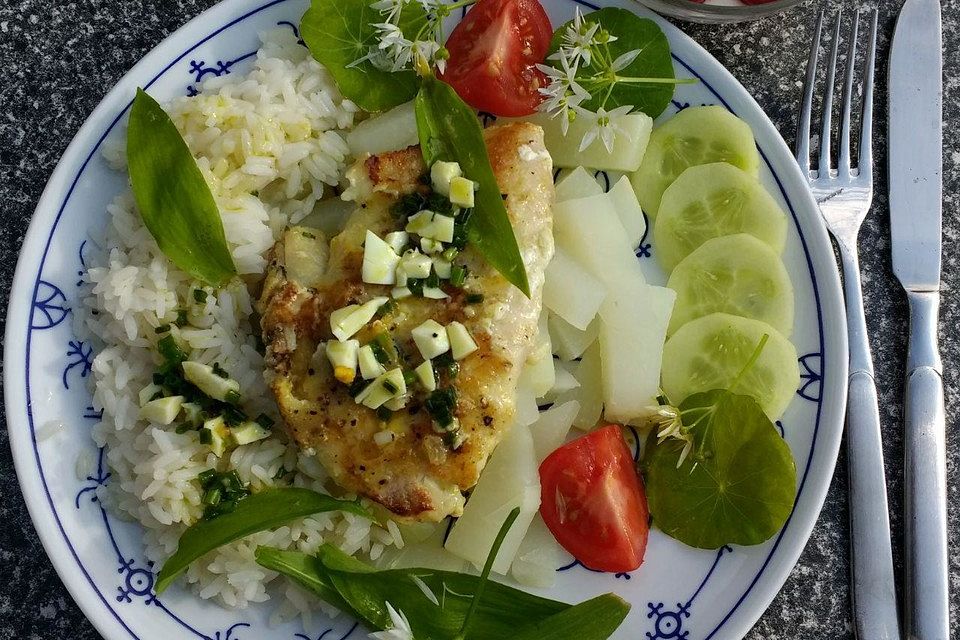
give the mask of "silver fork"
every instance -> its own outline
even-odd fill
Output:
[[[846,432],[851,540],[851,596],[856,637],[862,640],[900,639],[898,623],[879,412],[872,359],[866,327],[861,286],[857,242],[859,230],[870,208],[873,194],[872,111],[877,23],[877,12],[872,10],[868,16],[870,23],[869,43],[864,66],[859,151],[855,167],[851,162],[851,117],[860,12],[855,15],[848,38],[846,69],[842,97],[838,162],[834,165],[831,158],[833,96],[841,28],[841,14],[837,14],[823,94],[818,161],[815,169],[810,166],[810,127],[824,14],[819,14],[809,61],[797,136],[796,155],[801,168],[806,174],[827,226],[838,247],[843,274],[850,356]]]

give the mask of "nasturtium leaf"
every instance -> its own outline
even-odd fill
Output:
[[[465,176],[478,183],[473,214],[467,224],[468,239],[471,247],[475,249],[512,284],[529,296],[529,285],[524,263],[493,171],[476,112],[463,101],[450,86],[431,76],[424,78],[414,104],[419,138],[425,162],[428,166],[439,160],[459,162]]]
[[[209,285],[219,286],[236,273],[226,240],[220,215],[212,193],[183,138],[163,108],[143,90],[138,89],[131,109],[127,134],[126,156],[132,189],[141,218],[163,253],[180,269]]]
[[[641,51],[635,60],[616,74],[626,78],[662,78],[671,80],[675,78],[669,43],[661,28],[652,20],[638,16],[630,10],[612,7],[606,7],[585,15],[583,20],[595,22],[617,39],[608,44],[611,61],[633,50]],[[661,114],[672,99],[675,87],[673,83],[650,83],[616,82],[611,90],[605,105],[607,111],[622,105],[630,105],[654,118]],[[554,34],[547,62],[559,67],[560,62],[548,59],[562,44],[562,36],[572,21],[560,26]],[[606,87],[601,91],[594,91],[591,98],[582,103],[581,107],[594,111],[602,104],[607,92]],[[578,80],[596,74],[598,68],[594,61],[593,66],[581,65],[577,75]]]
[[[416,74],[410,69],[395,72],[380,70],[367,59],[357,65],[352,64],[367,55],[372,47],[378,44],[377,32],[373,24],[385,21],[378,11],[370,7],[370,0],[313,0],[300,23],[301,36],[315,59],[325,66],[336,82],[341,94],[366,111],[382,111],[411,100],[416,95],[418,86]],[[403,7],[399,27],[408,39],[412,39],[425,23],[426,17],[422,6],[416,2],[409,2]]]
[[[303,517],[318,513],[340,510],[364,517],[372,517],[356,500],[342,500],[304,488],[270,488],[256,493],[237,503],[236,509],[210,520],[201,520],[191,526],[181,535],[176,552],[166,561],[158,573],[155,590],[158,594],[165,590],[179,574],[186,570],[190,563],[216,548],[253,533],[273,529],[299,517]]]
[[[790,449],[755,399],[723,390],[714,390],[690,396],[679,406],[684,423],[689,426],[693,442],[692,450],[679,468],[677,464],[685,443],[677,439],[669,439],[658,445],[655,432],[651,434],[643,458],[646,494],[654,525],[675,539],[696,548],[715,549],[727,544],[752,545],[764,542],[781,529],[792,511],[796,492],[796,468]]]

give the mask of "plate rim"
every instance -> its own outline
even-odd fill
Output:
[[[69,593],[91,623],[104,637],[137,637],[96,586],[66,534],[45,481],[38,472],[41,465],[28,394],[23,402],[18,402],[21,391],[30,389],[25,367],[9,366],[30,356],[30,340],[17,340],[28,333],[38,284],[56,227],[77,182],[102,142],[123,117],[131,101],[113,118],[110,110],[125,102],[118,96],[133,89],[135,76],[152,77],[145,89],[202,44],[250,16],[291,0],[270,0],[254,7],[244,7],[244,0],[224,0],[208,8],[161,40],[118,80],[88,116],[63,153],[40,196],[26,232],[11,287],[5,332],[4,375],[5,413],[18,482],[30,516],[46,554]],[[764,111],[732,73],[688,35],[664,19],[623,0],[613,0],[601,6],[626,5],[656,20],[672,40],[679,40],[696,52],[698,74],[715,97],[734,113],[747,109],[750,125],[762,127],[762,139],[771,141],[770,156],[760,149],[798,227],[805,214],[794,211],[794,201],[814,217],[799,236],[810,271],[818,312],[821,354],[831,353],[837,361],[827,368],[826,357],[821,370],[824,382],[829,375],[838,377],[832,402],[820,401],[811,449],[798,492],[807,491],[802,522],[793,519],[799,514],[796,505],[751,584],[705,640],[721,632],[743,638],[779,592],[807,544],[825,500],[839,453],[847,387],[847,345],[844,308],[839,272],[832,256],[832,244],[808,187],[783,138]],[[733,107],[704,76],[733,87]],[[44,246],[36,274],[27,255],[36,244]],[[793,548],[779,547],[791,526],[795,528]],[[830,331],[824,323],[827,311],[843,322]],[[195,31],[204,36],[183,49],[185,34]],[[826,473],[808,477],[816,457]],[[813,255],[826,247],[830,248],[829,264]],[[207,33],[202,25],[209,22],[219,26]],[[83,153],[91,140],[97,140],[92,151]],[[784,182],[796,190],[789,199]],[[584,0],[571,0],[588,7],[596,6]],[[71,168],[80,166],[75,176],[70,176]],[[675,55],[674,60],[687,67],[686,63]],[[747,614],[741,607],[750,600]],[[49,227],[51,231],[44,240],[43,231]],[[146,70],[161,68],[155,75]],[[19,295],[33,290],[34,296]]]

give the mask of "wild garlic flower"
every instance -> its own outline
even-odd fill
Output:
[[[385,18],[387,22],[394,22],[399,16],[403,8],[412,0],[379,0],[370,5],[371,8],[379,12]]]
[[[612,153],[615,134],[628,135],[625,129],[620,125],[619,118],[633,111],[633,105],[621,105],[608,112],[603,106],[599,107],[595,113],[585,109],[577,108],[578,115],[591,120],[591,126],[584,135],[579,148],[581,152],[590,146],[597,138],[601,140],[608,153]]]
[[[565,136],[570,123],[576,116],[576,110],[583,101],[589,99],[590,95],[578,82],[576,78],[578,69],[576,62],[572,62],[562,48],[558,59],[561,68],[539,64],[536,66],[547,78],[548,82],[546,86],[539,89],[540,94],[544,96],[544,101],[540,106],[540,110],[546,112],[553,118],[560,117],[561,130]]]
[[[581,9],[577,6],[573,22],[565,29],[562,39],[561,49],[549,58],[557,60],[561,50],[565,50],[566,54],[573,65],[578,65],[581,59],[585,65],[590,65],[595,47],[600,44],[597,37],[600,26],[597,22],[585,21]]]
[[[544,99],[539,109],[553,117],[559,117],[563,134],[567,135],[571,121],[584,118],[590,125],[581,138],[580,148],[582,152],[599,138],[608,152],[612,152],[614,139],[617,134],[625,135],[625,131],[618,120],[634,110],[632,106],[623,105],[607,110],[614,86],[619,82],[635,82],[641,79],[622,77],[620,73],[628,68],[642,52],[638,49],[630,50],[613,58],[609,44],[618,40],[597,22],[586,19],[578,7],[573,20],[564,30],[558,50],[548,58],[554,65],[538,65],[538,69],[546,75],[547,85],[539,90]]]
[[[403,11],[414,0],[378,0],[369,6],[379,12],[384,21],[372,24],[376,31],[376,41],[365,54],[347,65],[348,68],[356,67],[365,62],[370,62],[374,67],[383,71],[395,72],[410,68],[419,69],[423,67],[436,68],[440,73],[444,72],[449,55],[446,49],[440,43],[444,40],[443,27],[443,19],[450,13],[447,5],[441,0],[416,0],[426,14],[426,22],[411,40],[399,27]]]
[[[669,439],[679,440],[685,442],[677,463],[677,469],[681,466],[692,450],[693,438],[689,431],[683,424],[680,411],[675,407],[667,405],[662,405],[654,408],[654,425],[657,430],[658,445]]]
[[[374,640],[415,640],[409,623],[406,617],[402,612],[398,611],[388,602],[386,602],[387,609],[391,620],[391,628],[384,630],[370,633],[368,637]]]

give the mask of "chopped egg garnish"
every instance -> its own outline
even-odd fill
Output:
[[[401,368],[394,368],[379,376],[374,380],[356,396],[356,402],[372,409],[377,409],[388,401],[406,393],[406,385]]]
[[[377,359],[371,346],[365,345],[359,349],[358,356],[359,367],[362,378],[366,380],[374,379],[385,372],[385,368]]]
[[[436,254],[441,253],[444,249],[443,243],[433,239],[424,237],[420,239],[420,249],[426,254]]]
[[[326,354],[330,362],[334,369],[334,377],[339,381],[346,384],[352,383],[355,378],[360,346],[358,340],[347,340],[345,341],[329,341],[326,345]]]
[[[452,263],[439,256],[433,256],[432,259],[434,270],[439,278],[444,279],[449,279],[451,274]]]
[[[395,299],[402,299],[408,297],[412,295],[412,291],[408,287],[404,286],[402,287],[397,287],[393,288],[391,292],[391,296]]]
[[[474,207],[474,196],[476,185],[473,181],[458,175],[452,179],[449,186],[449,198],[452,204],[466,208]]]
[[[333,311],[330,316],[331,331],[341,342],[350,338],[373,318],[379,308],[388,301],[388,297],[376,297],[361,305],[350,305]]]
[[[431,360],[425,360],[422,364],[417,367],[414,372],[417,378],[426,391],[431,392],[436,389],[436,380],[433,367]]]
[[[394,285],[397,267],[400,259],[393,247],[371,231],[367,230],[364,243],[364,255],[362,265],[361,276],[364,283],[372,284]]]
[[[446,196],[450,196],[450,189],[451,183],[454,178],[462,176],[462,171],[459,163],[454,162],[436,161],[431,168],[431,181],[434,191]]]
[[[149,401],[139,410],[139,417],[159,425],[169,425],[175,420],[180,411],[186,397],[177,395],[178,396],[170,396]]]
[[[409,234],[404,231],[395,231],[387,234],[384,238],[385,242],[390,245],[396,254],[400,255],[409,242]]]
[[[423,210],[408,218],[405,230],[410,233],[415,233],[423,238],[428,238],[443,242],[452,242],[454,236],[455,222],[453,217],[427,210]]]
[[[438,287],[423,287],[423,297],[425,298],[438,300],[445,299],[449,297],[443,290]]]
[[[440,355],[449,350],[450,345],[446,330],[442,325],[431,319],[426,321],[412,330],[411,335],[420,352],[424,359],[428,360]]]
[[[401,258],[397,269],[402,271],[407,278],[421,279],[429,277],[433,262],[430,257],[414,249],[405,252]]]
[[[450,346],[451,352],[455,360],[461,360],[478,349],[477,345],[467,328],[462,323],[454,321],[447,325],[446,330]]]

